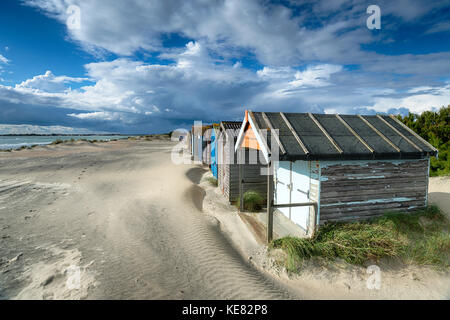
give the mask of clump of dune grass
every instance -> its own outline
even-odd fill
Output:
[[[52,143],[50,144],[55,145],[64,143],[64,141],[60,139],[59,139],[52,141]]]
[[[257,191],[250,190],[246,192],[245,192],[243,196],[244,200],[244,210],[252,212],[256,212],[261,210],[266,201],[264,197],[258,192]],[[240,208],[240,198],[238,198],[236,202],[237,209],[238,208]]]
[[[388,213],[379,218],[367,221],[348,223],[332,223],[321,227],[313,239],[304,239],[289,237],[278,239],[271,243],[271,248],[281,248],[286,252],[287,256],[285,263],[287,270],[295,272],[304,260],[315,257],[319,257],[331,261],[338,258],[342,259],[351,264],[361,265],[368,261],[378,260],[384,258],[393,258],[407,264],[426,265],[431,265],[443,268],[449,268],[450,246],[450,223],[446,216],[442,214],[436,206],[431,206],[423,210],[413,213]]]
[[[218,185],[218,180],[214,177],[207,177],[206,179],[212,186],[217,187]]]

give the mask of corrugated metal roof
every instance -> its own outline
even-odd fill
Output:
[[[232,121],[222,121],[221,124],[226,131],[227,129],[227,133],[231,134],[232,136],[236,138],[238,135],[242,125],[242,122]]]
[[[240,130],[240,129],[242,125],[242,121],[222,121],[221,123],[224,127],[225,129],[229,129]]]
[[[436,155],[437,150],[415,134],[404,125],[391,116],[379,115],[362,116],[358,115],[342,115],[295,113],[250,112],[260,129],[278,129],[279,139],[285,152],[280,152],[280,160],[323,159],[404,159],[422,158],[427,156]]]

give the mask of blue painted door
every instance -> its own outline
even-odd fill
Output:
[[[213,129],[212,128],[211,141],[211,170],[213,175],[217,180],[218,175],[217,170],[218,172],[217,161],[217,146],[215,132],[217,132]]]

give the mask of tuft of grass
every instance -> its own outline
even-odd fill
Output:
[[[381,217],[367,221],[348,223],[332,223],[321,227],[313,239],[304,239],[289,237],[278,239],[271,243],[271,248],[282,248],[287,254],[285,265],[288,270],[295,272],[304,260],[316,257],[320,257],[330,261],[339,258],[349,263],[361,265],[370,260],[378,260],[384,258],[395,258],[404,263],[422,265],[432,265],[444,268],[450,268],[450,224],[448,220],[435,205],[414,213],[388,213]]]
[[[266,201],[264,197],[258,192],[257,191],[250,190],[246,192],[245,192],[243,196],[244,200],[244,210],[252,212],[256,212],[261,210]],[[238,208],[240,208],[240,198],[238,198],[236,202],[237,209]]]
[[[216,178],[212,177],[209,177],[205,179],[213,186],[216,187],[218,186],[218,180]]]
[[[64,141],[60,139],[58,139],[56,140],[51,143],[52,145],[56,145],[59,144],[64,143]]]

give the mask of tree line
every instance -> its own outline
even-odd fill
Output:
[[[410,113],[406,116],[397,115],[397,118],[439,150],[438,151],[438,158],[432,157],[430,161],[430,175],[435,176],[450,175],[450,144],[449,140],[450,134],[450,126],[449,122],[450,118],[450,105],[446,107],[442,107],[438,112],[430,111],[426,111],[419,115],[417,114]]]

